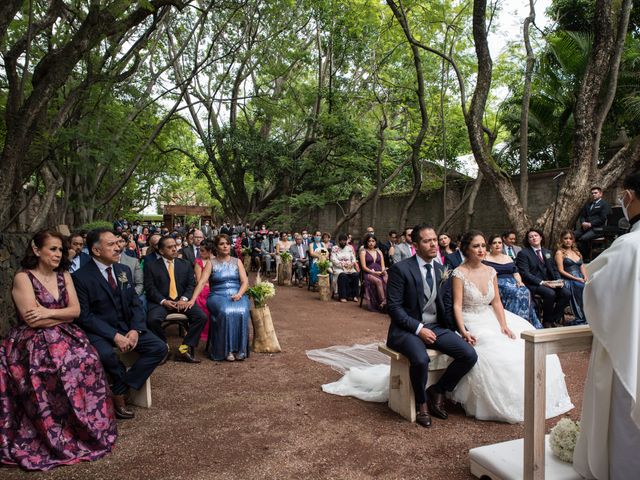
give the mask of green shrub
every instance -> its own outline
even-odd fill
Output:
[[[83,225],[78,229],[83,230],[87,230],[87,231],[100,228],[106,228],[112,230],[113,230],[113,223],[106,221],[102,220],[98,220],[96,221],[90,222]]]

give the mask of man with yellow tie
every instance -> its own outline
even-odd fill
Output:
[[[162,340],[166,343],[166,336],[161,326],[167,315],[171,313],[182,313],[188,317],[188,331],[179,347],[176,359],[190,363],[201,363],[195,357],[195,352],[201,332],[207,320],[205,313],[198,307],[189,302],[195,287],[194,271],[188,261],[177,258],[177,246],[174,238],[166,236],[160,239],[157,246],[158,252],[161,256],[161,261],[156,261],[144,266],[144,282],[146,295],[148,303],[148,312],[147,323],[149,328]]]

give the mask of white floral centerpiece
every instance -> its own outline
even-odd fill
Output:
[[[573,455],[580,429],[580,423],[567,418],[563,418],[551,429],[550,434],[549,442],[552,453],[561,460],[569,463],[573,463]]]
[[[268,281],[262,281],[259,274],[253,287],[250,287],[247,291],[249,295],[253,298],[254,302],[256,308],[260,308],[266,306],[266,300],[275,296],[275,288],[274,284]]]

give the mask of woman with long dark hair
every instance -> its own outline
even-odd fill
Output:
[[[83,331],[72,322],[81,312],[74,285],[68,272],[69,262],[64,239],[60,233],[52,231],[40,231],[31,240],[21,263],[22,269],[15,274],[12,294],[19,322],[0,344],[0,463],[20,467],[27,470],[48,470],[57,466],[98,459],[110,452],[117,437],[114,412],[104,371],[99,358]]]

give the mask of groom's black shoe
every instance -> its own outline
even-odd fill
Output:
[[[435,417],[441,419],[446,420],[448,417],[448,415],[444,408],[445,395],[435,390],[435,385],[431,385],[426,391],[427,395],[427,404],[430,414]]]
[[[430,427],[432,423],[431,417],[428,413],[424,413],[418,412],[416,415],[416,423],[424,427]]]

